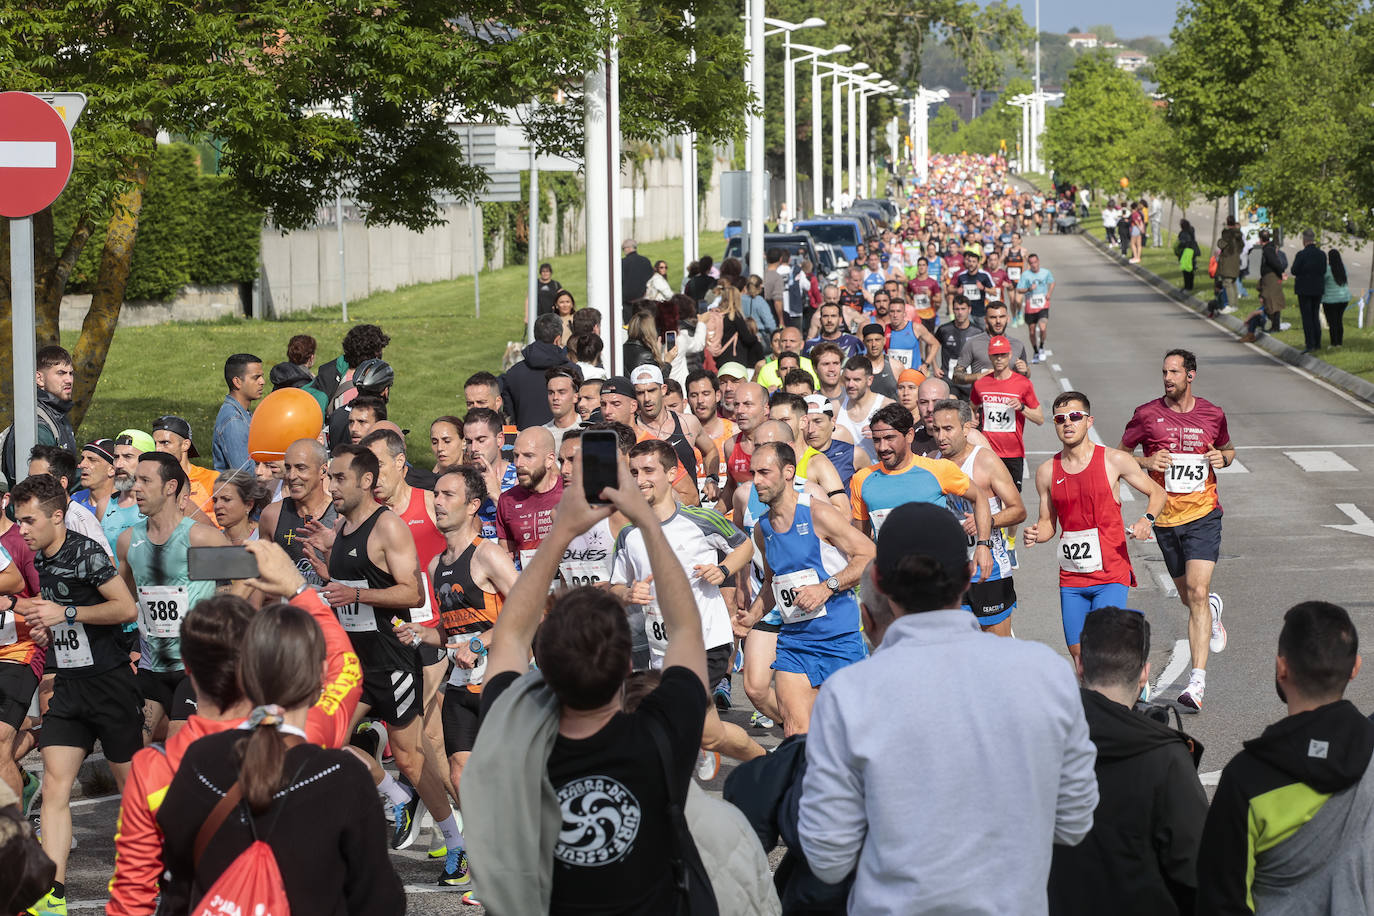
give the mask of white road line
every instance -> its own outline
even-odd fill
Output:
[[[1051,364],[1051,369],[1057,373],[1062,371],[1060,364]]]
[[[118,801],[123,797],[119,794],[89,798],[83,798],[70,802],[70,807],[74,808],[94,805],[111,802]]]
[[[1073,390],[1071,384],[1068,379],[1064,377],[1059,377],[1058,382],[1063,392],[1067,392]]]
[[[57,146],[56,141],[0,141],[0,168],[39,168],[52,169],[56,168]]]
[[[1233,459],[1231,465],[1223,468],[1215,469],[1215,473],[1219,475],[1224,474],[1238,474],[1249,473],[1249,469],[1238,459]]]
[[[1200,774],[1199,782],[1204,786],[1215,786],[1219,784],[1222,771],[1218,770]]]
[[[1188,642],[1185,638],[1175,642],[1169,662],[1151,690],[1151,696],[1153,697],[1172,685],[1188,666],[1191,660]]]
[[[1283,453],[1304,471],[1311,473],[1338,472],[1357,472],[1356,468],[1332,451],[1288,451]]]
[[[1168,575],[1167,570],[1160,569],[1155,571],[1154,575],[1166,597],[1171,598],[1177,598],[1178,594],[1176,586],[1171,577]]]

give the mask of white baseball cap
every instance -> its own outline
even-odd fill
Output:
[[[824,414],[834,417],[834,408],[832,402],[822,394],[813,394],[805,396],[808,414],[813,413]]]
[[[630,380],[633,385],[649,384],[658,385],[664,385],[664,380],[662,372],[658,366],[650,364],[644,364],[633,369],[630,374]]]

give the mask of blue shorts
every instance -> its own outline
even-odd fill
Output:
[[[819,688],[830,675],[848,665],[864,659],[868,653],[861,633],[846,634],[823,642],[812,643],[799,640],[785,640],[786,628],[780,637],[774,662],[771,666],[773,670],[806,675],[812,687]]]
[[[1127,607],[1129,595],[1129,586],[1123,583],[1107,583],[1092,586],[1074,587],[1060,587],[1061,610],[1066,646],[1078,645],[1085,618],[1091,611],[1106,607]]]

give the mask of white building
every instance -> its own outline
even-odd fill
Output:
[[[1099,43],[1098,36],[1094,33],[1081,33],[1071,33],[1067,36],[1069,48],[1079,49],[1090,49],[1098,47]]]
[[[1124,50],[1117,53],[1115,60],[1115,64],[1118,69],[1133,73],[1139,71],[1149,60],[1148,55],[1142,52],[1133,50]]]

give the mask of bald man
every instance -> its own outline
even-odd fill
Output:
[[[521,431],[515,441],[513,457],[518,483],[500,495],[497,505],[496,522],[498,540],[522,569],[551,529],[555,510],[563,492],[562,478],[559,472],[552,433],[541,425]]]
[[[735,491],[739,486],[752,480],[751,461],[753,449],[752,435],[759,425],[769,420],[769,397],[767,389],[762,385],[755,382],[740,382],[735,389],[735,413],[733,418],[737,429],[736,433],[724,441],[722,451],[725,458],[727,473],[722,501],[727,508],[733,505]]]
[[[307,583],[322,586],[323,582],[304,551],[306,539],[314,533],[320,546],[332,542],[332,532],[338,515],[326,485],[328,454],[324,446],[317,439],[303,438],[292,442],[286,450],[283,461],[283,498],[267,506],[262,512],[259,523],[259,539],[273,541],[285,548]]]
[[[934,404],[952,397],[951,387],[946,379],[932,377],[925,380],[917,388],[917,411],[912,411],[917,424],[914,430],[914,436],[911,446],[912,453],[929,458],[943,458],[941,450],[930,431],[933,427]],[[986,439],[975,423],[965,427],[965,437],[968,443],[979,446],[990,447]]]

